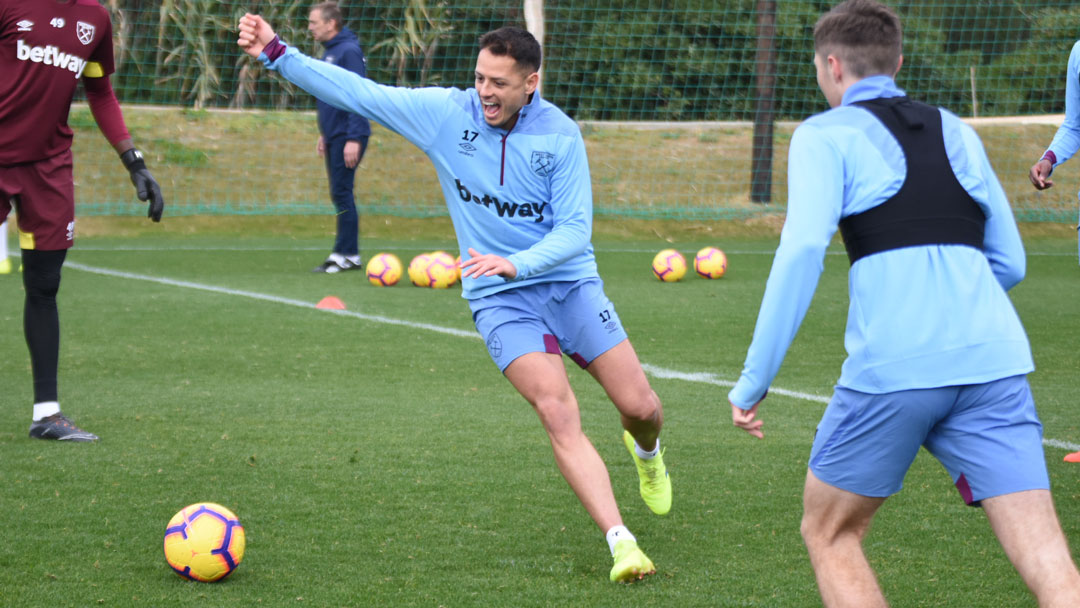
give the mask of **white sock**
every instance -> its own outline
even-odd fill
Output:
[[[636,541],[636,539],[624,525],[617,525],[608,530],[606,534],[606,539],[608,543],[611,554],[614,555],[615,547],[616,543],[623,540],[629,540]]]
[[[655,457],[659,453],[660,447],[659,437],[657,438],[655,448],[650,451],[645,451],[636,441],[634,442],[636,455],[643,460],[649,460]]]
[[[33,421],[39,421],[47,417],[60,412],[60,408],[57,401],[51,401],[47,402],[34,403],[33,407]]]
[[[0,223],[0,260],[6,259],[8,256],[8,221],[6,220],[2,223]]]

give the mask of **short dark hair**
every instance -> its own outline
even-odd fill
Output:
[[[493,54],[499,56],[511,56],[519,66],[537,73],[540,69],[542,56],[541,47],[533,35],[525,29],[512,26],[507,26],[489,32],[481,36],[479,40],[480,51],[486,49]]]
[[[902,51],[902,31],[899,16],[888,7],[874,0],[846,0],[820,17],[814,28],[814,50],[824,58],[830,54],[835,55],[845,63],[855,77],[861,78],[877,74],[893,75],[898,67]]]
[[[341,9],[335,1],[326,1],[315,4],[311,10],[318,10],[323,20],[335,22],[335,27],[338,31],[344,28],[344,17]]]

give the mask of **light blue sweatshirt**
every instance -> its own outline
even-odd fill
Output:
[[[849,270],[849,307],[845,341],[847,353],[838,386],[873,394],[912,389],[982,383],[1032,371],[1034,367],[1026,335],[1006,291],[1023,279],[1026,260],[1019,232],[1007,200],[976,133],[954,115],[942,109],[942,126],[947,157],[958,180],[987,216],[983,250],[961,245],[915,246],[886,251],[859,259]],[[787,215],[743,371],[728,399],[737,406],[747,410],[765,395],[806,313],[823,268],[825,252],[841,218],[874,208],[898,192],[906,177],[906,164],[901,146],[883,124],[867,110],[850,104],[859,101],[904,95],[890,77],[874,76],[857,82],[845,92],[840,106],[807,119],[794,133],[789,147],[789,198]]]
[[[1072,48],[1068,61],[1066,73],[1065,100],[1065,118],[1056,133],[1048,149],[1056,158],[1053,167],[1055,168],[1070,159],[1080,148],[1080,40]],[[1080,223],[1078,223],[1078,243],[1080,243]]]
[[[462,259],[468,259],[468,248],[505,257],[515,266],[518,275],[512,282],[499,277],[465,278],[462,296],[475,299],[513,287],[537,283],[578,280],[598,276],[591,240],[592,196],[586,149],[577,124],[555,106],[534,93],[510,132],[487,125],[483,117],[482,104],[475,89],[437,88],[404,88],[381,85],[353,73],[306,56],[291,47],[273,63],[263,54],[259,58],[285,78],[330,105],[368,117],[395,131],[420,148],[433,161],[457,236]]]

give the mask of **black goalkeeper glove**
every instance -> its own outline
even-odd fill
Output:
[[[155,222],[160,222],[164,207],[164,203],[160,187],[147,168],[141,152],[134,147],[125,151],[120,158],[130,174],[131,180],[136,189],[138,199],[142,201],[149,201],[148,216]]]

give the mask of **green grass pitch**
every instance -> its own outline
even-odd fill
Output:
[[[28,360],[21,330],[22,294],[18,276],[0,276],[0,387],[0,606],[815,606],[820,602],[798,530],[806,461],[822,402],[773,393],[762,407],[767,439],[758,442],[731,427],[726,392],[741,368],[777,240],[774,235],[710,224],[631,231],[598,225],[595,242],[601,273],[642,361],[655,368],[698,376],[651,379],[665,406],[664,447],[676,494],[670,516],[654,517],[638,498],[635,470],[621,443],[617,413],[589,376],[568,362],[586,430],[607,463],[624,518],[658,568],[658,574],[630,587],[607,582],[610,558],[601,535],[559,475],[536,415],[497,371],[476,336],[459,289],[375,288],[357,274],[330,276],[309,273],[329,245],[328,219],[254,219],[244,230],[92,229],[70,254],[60,295],[62,329],[60,403],[76,422],[103,437],[96,445],[61,445],[27,439],[31,398]],[[994,539],[981,511],[963,506],[945,471],[924,452],[918,457],[901,493],[886,502],[865,544],[888,597],[896,606],[1034,606]],[[1080,437],[1076,398],[1080,358],[1080,271],[1070,229],[1028,237],[1028,278],[1011,294],[1031,338],[1038,367],[1031,380],[1050,444],[1046,450],[1058,511],[1075,550],[1080,549],[1080,466],[1061,462]],[[183,505],[210,500],[234,509],[248,531],[245,561],[225,583],[210,585],[183,582],[165,564],[161,542],[167,520]],[[847,262],[835,243],[814,302],[774,387],[827,398],[842,362]],[[655,251],[672,245],[689,256],[706,244],[723,248],[731,262],[727,276],[712,282],[689,275],[679,284],[661,284],[648,266]],[[365,217],[364,252],[393,251],[405,262],[421,251],[455,248],[445,227],[402,231]],[[349,308],[345,315],[312,308],[325,295],[339,296]]]

